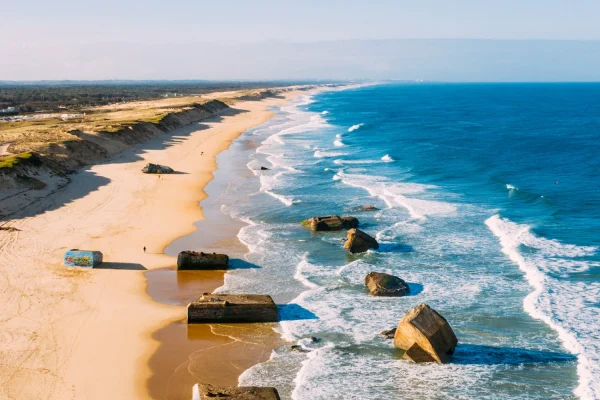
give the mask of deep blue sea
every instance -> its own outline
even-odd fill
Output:
[[[259,268],[239,269],[227,274],[223,292],[272,294],[278,303],[294,305],[284,308],[280,335],[308,351],[292,353],[286,345],[274,351],[270,360],[243,373],[239,384],[276,386],[284,399],[600,399],[600,84],[385,84],[302,96],[277,110],[270,122],[244,133],[229,150],[219,155],[219,162],[242,160],[249,177],[233,179],[221,200],[223,212],[247,224],[237,235],[250,251],[244,257]],[[460,342],[451,364],[409,364],[379,332],[394,327],[408,309],[425,302],[447,318]],[[313,233],[301,226],[299,221],[316,215],[356,215],[363,230],[380,240],[380,250],[352,256],[342,248],[345,232]],[[412,295],[399,298],[373,298],[365,292],[364,277],[370,271],[390,272],[410,283]],[[359,205],[375,205],[377,212],[355,212]]]

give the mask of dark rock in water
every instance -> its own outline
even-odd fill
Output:
[[[261,166],[260,170],[271,170],[269,168],[262,166]]]
[[[394,339],[394,338],[397,328],[393,328],[391,329],[382,331],[381,333],[380,331],[380,335],[382,335],[386,338],[384,339]]]
[[[218,387],[211,385],[198,383],[193,388],[192,400],[199,400],[225,399],[230,400],[280,400],[280,397],[276,389],[272,387]]]
[[[209,254],[201,252],[189,251],[183,251],[178,254],[177,262],[178,270],[199,270],[222,269],[226,269],[228,265],[229,257],[223,254],[214,254],[216,253]]]
[[[312,338],[310,338],[313,343],[317,343],[321,341],[321,339],[313,336],[310,337]]]
[[[309,227],[314,231],[334,231],[338,230],[355,228],[359,225],[359,221],[355,217],[347,216],[342,217],[336,216],[324,216],[320,217],[316,217],[308,219],[303,221],[301,225]]]
[[[160,165],[156,164],[148,163],[142,170],[142,172],[152,174],[169,174],[174,172],[173,169],[167,166]]]
[[[365,284],[369,290],[370,294],[374,296],[403,296],[411,292],[410,291],[409,287],[404,280],[390,274],[374,272],[370,272],[365,278]]]
[[[363,205],[357,208],[358,211],[375,211],[380,210],[376,207],[371,205]]]
[[[424,362],[432,362],[445,363],[449,361],[449,356],[453,354],[458,342],[454,332],[445,318],[425,304],[422,304],[411,310],[409,310],[398,324],[394,338],[394,346],[406,351],[403,358],[419,363]]]
[[[303,348],[302,346],[298,345],[292,345],[291,347],[290,345],[290,350],[303,353],[307,353],[311,351],[308,350]]]
[[[360,253],[365,252],[370,249],[379,249],[379,244],[374,238],[362,231],[357,229],[350,229],[347,233],[347,239],[344,245],[345,249],[353,253]]]
[[[278,310],[276,305],[270,296],[266,295],[240,295],[218,294],[203,294],[199,300],[193,302],[188,305],[188,323],[222,323],[245,322],[278,322]]]

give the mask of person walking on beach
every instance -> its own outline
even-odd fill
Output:
[[[146,252],[146,248],[144,245],[143,249],[144,253]]]

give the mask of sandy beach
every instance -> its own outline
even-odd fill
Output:
[[[273,114],[267,109],[294,96],[297,92],[287,92],[285,97],[238,103],[220,116],[190,125],[126,150],[105,162],[84,169],[75,174],[67,188],[44,199],[4,224],[0,234],[0,301],[3,305],[0,328],[0,399],[170,399],[189,398],[191,385],[197,377],[189,373],[195,371],[218,384],[236,384],[238,375],[256,362],[268,358],[271,348],[249,337],[277,337],[268,326],[247,336],[242,327],[220,326],[212,329],[208,326],[187,327],[184,305],[190,297],[211,291],[222,284],[223,272],[200,272],[195,275],[177,277],[175,259],[164,254],[165,247],[174,240],[195,230],[193,222],[204,218],[199,202],[206,196],[202,189],[213,177],[216,156],[244,131],[265,121]],[[72,248],[101,250],[105,263],[93,270],[69,269],[62,265],[63,252]],[[178,173],[170,175],[142,175],[140,169],[148,162],[170,165]],[[158,301],[166,293],[170,300]]]

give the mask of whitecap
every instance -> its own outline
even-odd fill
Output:
[[[318,150],[314,152],[314,157],[318,158],[329,157],[335,157],[342,156],[346,155],[346,153],[340,152],[324,151]]]
[[[365,124],[362,123],[354,125],[349,128],[348,127],[348,132],[352,132],[358,129],[364,125]]]
[[[383,162],[381,160],[371,159],[367,159],[349,160],[337,159],[333,162],[337,165],[342,165],[363,164],[374,164]]]
[[[542,321],[556,331],[565,348],[578,357],[578,368],[579,384],[574,393],[583,399],[596,399],[600,397],[600,381],[594,378],[600,375],[600,346],[595,339],[597,334],[598,325],[591,322],[600,320],[600,311],[594,307],[585,307],[586,302],[582,297],[588,296],[593,304],[600,299],[600,285],[596,282],[565,282],[553,278],[550,274],[565,268],[573,268],[573,273],[586,269],[583,262],[567,259],[574,257],[580,257],[594,254],[597,248],[590,246],[577,246],[539,237],[532,233],[528,225],[515,223],[496,214],[485,221],[486,225],[499,240],[502,252],[520,268],[533,290],[524,300],[523,307],[529,315]],[[530,249],[524,254],[520,250],[523,245]]]

